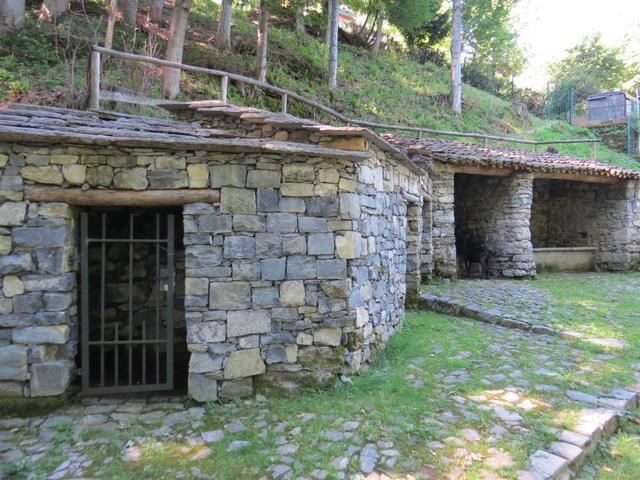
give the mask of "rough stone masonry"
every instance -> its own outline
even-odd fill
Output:
[[[142,194],[176,198],[185,193],[203,192],[205,200],[166,204],[180,208],[184,249],[184,302],[186,331],[175,338],[185,338],[190,357],[188,370],[175,373],[188,378],[190,397],[200,401],[249,395],[257,385],[291,389],[304,383],[323,384],[339,373],[357,373],[402,325],[406,298],[418,294],[421,276],[457,274],[456,229],[472,231],[495,251],[493,274],[515,278],[536,274],[531,241],[531,212],[544,205],[535,205],[534,182],[553,176],[579,178],[573,171],[576,162],[591,182],[609,176],[595,194],[598,229],[591,237],[597,245],[596,263],[602,269],[636,269],[640,255],[640,193],[636,173],[562,158],[561,172],[551,172],[560,160],[535,158],[513,165],[514,153],[502,153],[452,142],[427,142],[412,151],[412,140],[394,139],[404,150],[363,128],[324,126],[285,115],[225,105],[207,106],[187,104],[174,107],[186,121],[175,122],[122,115],[20,106],[0,110],[0,286],[0,396],[43,396],[63,393],[78,373],[80,285],[78,220],[80,213],[101,204],[85,200],[91,195],[120,192],[118,206],[138,206]],[[481,160],[488,153],[513,169],[488,167]]]
[[[326,144],[274,143],[266,153],[263,143],[238,139],[204,147],[178,148],[124,140],[96,146],[84,138],[44,143],[28,137],[0,143],[1,176],[0,233],[0,396],[28,396],[61,395],[76,375],[79,338],[78,213],[87,207],[31,200],[25,187],[55,187],[67,191],[122,191],[126,192],[196,190],[219,190],[219,202],[186,204],[182,206],[185,253],[185,296],[186,336],[190,355],[189,374],[189,396],[200,401],[248,395],[257,384],[288,388],[301,383],[323,384],[338,373],[357,373],[402,325],[407,286],[416,294],[419,282],[422,193],[426,177],[401,154],[368,144],[356,135],[351,145],[342,138],[333,146],[331,136],[320,137]]]

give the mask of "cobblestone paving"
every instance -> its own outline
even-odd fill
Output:
[[[495,315],[507,319],[523,322],[529,325],[546,325],[552,321],[555,301],[553,297],[537,288],[528,282],[519,280],[488,280],[463,279],[423,286],[423,292],[454,302],[459,305],[477,307],[491,315]]]
[[[193,405],[180,398],[122,399],[90,399],[37,418],[0,420],[0,447],[3,468],[33,478],[278,478],[441,478],[454,479],[543,478],[526,476],[524,470],[554,468],[550,458],[531,455],[556,448],[555,460],[563,461],[559,437],[573,438],[571,431],[594,418],[580,416],[598,409],[620,407],[612,397],[624,395],[603,379],[602,375],[617,354],[587,352],[556,337],[538,335],[431,314],[411,315],[403,332],[395,337],[388,349],[397,352],[365,375],[344,380],[331,390],[301,393],[288,399],[257,397],[240,403]],[[560,442],[571,451],[573,444]]]

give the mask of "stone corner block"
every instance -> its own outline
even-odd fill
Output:
[[[264,362],[261,357],[259,348],[252,348],[254,349],[240,350],[231,352],[224,370],[224,379],[235,379],[262,374],[266,372],[266,367]]]
[[[63,394],[73,378],[73,364],[68,360],[33,364],[31,367],[31,380],[30,385],[31,397],[51,396]]]
[[[339,258],[348,259],[355,259],[360,257],[361,253],[361,236],[359,232],[349,231],[347,232],[343,232],[337,235],[335,240],[336,248],[336,254]]]
[[[217,400],[217,380],[208,378],[204,375],[196,373],[190,373],[188,380],[188,391],[189,397],[198,402],[212,401]]]

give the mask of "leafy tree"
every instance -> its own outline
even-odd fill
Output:
[[[511,30],[510,21],[513,8],[517,0],[466,0],[464,4],[464,41],[467,52],[471,54],[465,64],[464,73],[466,81],[477,87],[500,94],[506,94],[505,89],[511,88],[511,79],[522,71],[525,65],[525,55],[517,43],[517,34]]]
[[[600,91],[620,89],[623,83],[632,79],[634,75],[632,66],[625,62],[624,55],[624,46],[608,47],[603,43],[600,35],[596,34],[584,38],[579,44],[568,50],[567,57],[549,66],[550,79],[557,85],[567,87],[573,87],[577,98],[584,98]]]
[[[405,36],[409,35],[435,19],[442,3],[442,0],[385,0],[384,5],[389,22],[397,27]]]

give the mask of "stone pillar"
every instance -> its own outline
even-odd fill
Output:
[[[533,185],[532,176],[528,174],[516,173],[506,177],[460,174],[455,180],[455,211],[456,233],[461,240],[467,235],[469,240],[486,248],[491,254],[489,265],[491,275],[510,277],[526,277],[535,275],[536,271],[531,240],[530,223]]]
[[[63,393],[73,378],[75,372],[73,360],[77,349],[77,299],[74,254],[75,213],[68,205],[60,203],[44,203],[38,204],[19,201],[0,204],[0,274],[3,288],[0,292],[0,396],[29,396],[34,397],[56,395]]]
[[[489,230],[489,248],[495,255],[491,262],[492,272],[507,277],[528,277],[535,276],[536,272],[535,260],[531,240],[530,222],[533,193],[533,176],[528,173],[515,173],[500,180],[500,185],[496,190],[497,199],[493,216],[494,228]]]
[[[422,225],[421,248],[421,278],[423,282],[428,280],[432,277],[434,268],[433,261],[433,244],[432,231],[433,227],[432,208],[432,204],[431,200],[424,200],[422,211]]]
[[[433,190],[432,213],[433,264],[433,272],[437,275],[445,277],[455,277],[457,273],[454,204],[454,173],[448,166],[440,165],[438,172],[432,179]]]
[[[407,220],[408,226],[406,242],[407,248],[407,265],[406,282],[407,300],[417,300],[420,291],[421,279],[421,269],[422,263],[421,259],[423,223],[423,211],[422,198],[420,198],[420,203],[408,205],[407,212]]]
[[[640,241],[638,236],[640,232],[640,193],[637,180],[627,180],[613,186],[602,186],[597,199],[599,224],[598,233],[598,250],[595,256],[595,265],[598,270],[621,271],[637,268],[640,258]]]

